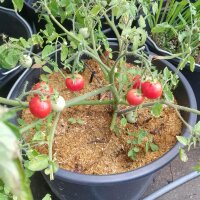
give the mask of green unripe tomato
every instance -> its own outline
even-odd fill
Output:
[[[26,68],[30,68],[31,67],[33,62],[32,63],[32,58],[28,55],[23,55],[20,59],[20,61],[19,61],[22,67]]]
[[[125,116],[128,122],[131,123],[135,123],[137,120],[135,116],[133,111],[126,113]]]
[[[61,96],[59,96],[53,104],[52,102],[52,107],[54,111],[59,112],[61,112],[65,107],[65,99]]]
[[[83,27],[85,28],[80,28],[79,30],[79,34],[81,34],[86,40],[90,35],[89,31],[87,27]]]

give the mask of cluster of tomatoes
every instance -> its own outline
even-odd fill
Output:
[[[126,96],[126,99],[130,105],[136,106],[141,104],[144,100],[145,97],[149,99],[156,99],[161,97],[163,89],[161,83],[157,81],[153,82],[154,81],[146,81],[142,82],[141,80],[141,76],[139,75],[138,75],[133,78],[133,85],[132,89],[129,90]]]
[[[48,85],[47,83],[43,82],[39,82],[34,86],[32,90],[36,90],[39,91],[38,94],[34,94],[29,103],[29,109],[30,111],[35,117],[40,118],[44,118],[48,116],[52,111],[53,110],[59,112],[63,110],[65,106],[65,101],[63,97],[61,96],[60,96],[54,101],[51,100],[51,96],[55,93],[54,92],[53,88]],[[83,77],[79,74],[77,74],[70,77],[66,78],[65,82],[67,89],[73,92],[82,90],[84,87],[84,81]]]

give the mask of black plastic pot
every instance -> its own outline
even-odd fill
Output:
[[[21,16],[17,14],[14,10],[2,7],[0,7],[0,34],[4,34],[10,37],[18,38],[22,37],[26,39],[30,38],[32,34],[32,30],[28,24]],[[0,93],[5,92],[3,87],[6,85],[8,86],[8,83],[12,85],[13,84],[8,82],[10,82],[21,73],[23,72],[23,69],[21,69],[19,64],[18,66],[13,66],[14,68],[10,70],[0,69]],[[4,43],[3,42],[1,39],[0,44],[0,45]],[[7,86],[6,90],[9,91],[9,89]],[[29,50],[32,51],[32,48]]]
[[[149,38],[148,36],[146,43],[146,44],[150,50],[151,51],[154,53],[156,53],[158,55],[166,56],[171,55],[173,54],[169,52],[165,50],[164,50],[157,46],[157,45],[150,36]],[[176,58],[170,59],[169,62],[170,62],[176,66],[178,66],[178,65],[181,60],[182,59],[178,57]],[[200,64],[197,64],[196,62],[195,66],[195,70],[196,72],[200,72]],[[188,62],[186,65],[187,70],[188,69],[190,69],[190,66]]]
[[[86,175],[65,170],[59,169],[55,174],[55,181],[49,181],[49,177],[42,173],[45,179],[49,185],[51,189],[56,195],[60,200],[113,200],[137,200],[141,197],[148,186],[151,183],[152,179],[156,172],[170,162],[178,153],[180,144],[178,143],[161,157],[153,162],[143,167],[124,173],[117,174],[111,175],[104,175],[100,176],[96,175]],[[197,108],[195,96],[188,82],[183,75],[179,72],[178,74],[180,78],[180,83],[175,92],[176,99],[180,105],[187,106],[193,108]],[[27,89],[30,89],[33,84],[39,81],[39,76],[42,72],[38,69],[30,69],[20,77],[11,90],[8,96],[8,98],[14,99],[19,95],[23,88],[24,83],[28,80],[29,82]],[[173,65],[166,61],[160,61],[158,60],[153,63],[161,69],[167,66],[173,71],[176,71],[176,69]],[[190,124],[193,126],[196,121],[196,115],[189,113],[182,113],[183,118]],[[187,128],[183,128],[182,132],[185,137],[189,135]]]

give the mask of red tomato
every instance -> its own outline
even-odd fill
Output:
[[[43,101],[38,97],[40,96],[36,96],[32,98],[29,103],[29,108],[31,113],[36,117],[40,118],[44,118],[50,114],[52,110],[51,102],[49,100]]]
[[[71,91],[79,91],[83,89],[84,87],[84,81],[83,77],[79,74],[75,74],[77,75],[74,75],[74,78],[68,77],[66,80],[66,87]]]
[[[40,92],[42,92],[42,93],[47,95],[48,96],[52,94],[53,94],[53,88],[48,85],[47,83],[43,82],[39,82],[36,84],[35,85],[33,88],[33,90],[38,90],[39,88],[43,88],[45,89],[41,89]],[[38,96],[36,93],[34,96]]]
[[[131,88],[135,89],[139,89],[141,86],[141,77],[142,76],[138,75],[134,77],[133,80],[133,87]]]
[[[130,105],[132,105],[136,106],[142,103],[144,99],[144,96],[136,89],[132,89],[130,90],[129,90],[126,96],[126,99]]]
[[[147,82],[142,83],[142,92],[144,96],[150,99],[155,99],[159,98],[162,94],[162,85],[158,82],[153,82],[145,81]]]

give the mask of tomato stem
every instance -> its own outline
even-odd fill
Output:
[[[50,131],[49,135],[48,148],[49,146],[48,151],[49,159],[49,163],[53,163],[53,143],[56,130],[57,125],[59,120],[60,114],[60,112],[57,112],[56,115],[53,125]],[[53,180],[54,178],[53,172],[54,173],[52,164],[50,164],[50,180]]]

